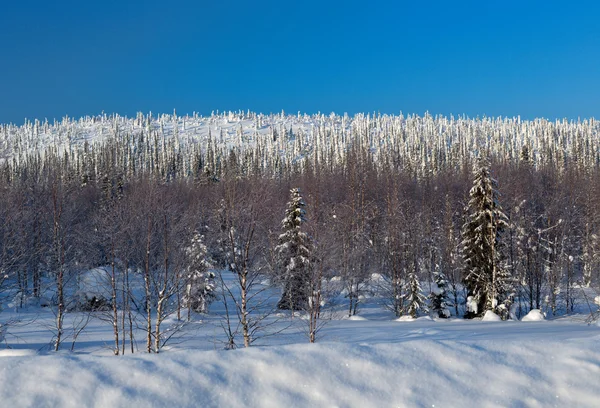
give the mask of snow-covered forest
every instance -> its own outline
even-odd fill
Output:
[[[227,112],[208,116],[142,115],[131,118],[110,115],[0,126],[0,294],[4,308],[0,314],[6,346],[24,350],[31,340],[38,350],[90,350],[77,344],[88,336],[114,355],[150,353],[196,348],[201,337],[204,348],[231,349],[261,344],[331,341],[341,320],[380,334],[386,330],[359,321],[371,317],[412,323],[429,342],[423,348],[438,354],[444,337],[431,325],[459,319],[467,332],[480,320],[513,320],[496,325],[520,324],[517,320],[549,320],[536,335],[541,340],[554,336],[555,325],[564,324],[578,338],[598,338],[597,323],[600,291],[600,125],[595,120],[561,121],[372,114],[348,115],[266,115],[249,112]],[[376,333],[373,341],[345,326],[339,338],[356,336],[360,344],[386,343]],[[590,351],[589,372],[599,374],[598,348],[589,342],[582,348]],[[314,395],[304,400],[281,398],[272,403],[331,403]],[[364,352],[376,363],[388,351],[383,345]],[[483,340],[503,339],[500,325],[485,332]],[[574,402],[586,406],[599,388]],[[214,365],[215,356],[198,355],[197,359]],[[46,336],[30,328],[44,322]],[[575,349],[565,348],[565,364]],[[484,345],[494,352],[501,348],[495,343]],[[549,403],[535,393],[531,401]],[[188,343],[195,330],[206,330]],[[518,355],[519,343],[508,345]],[[509,338],[518,328],[507,326]],[[498,398],[500,405],[515,401]],[[462,317],[477,319],[463,324]],[[206,404],[219,406],[218,398]]]
[[[341,276],[348,287],[349,314],[355,314],[363,282],[375,272],[385,277],[389,287],[380,294],[389,297],[398,316],[407,313],[402,294],[410,273],[430,286],[439,271],[447,277],[455,315],[460,315],[461,284],[465,267],[461,244],[477,157],[487,158],[507,222],[502,235],[504,268],[514,280],[519,317],[536,307],[557,315],[573,312],[577,288],[598,285],[600,278],[600,125],[592,119],[578,122],[489,118],[477,119],[418,116],[358,115],[354,117],[330,115],[265,115],[248,112],[227,113],[208,116],[140,115],[132,119],[108,115],[56,122],[26,122],[24,126],[3,125],[0,133],[2,206],[2,266],[8,286],[17,284],[22,297],[41,296],[41,278],[103,266],[116,260],[129,267],[141,268],[143,243],[149,241],[152,271],[162,266],[160,252],[168,251],[168,271],[185,268],[185,251],[196,232],[202,234],[218,267],[229,266],[227,232],[233,226],[256,228],[252,244],[262,274],[276,271],[270,255],[290,188],[300,188],[307,204],[307,231],[316,241],[324,275]]]

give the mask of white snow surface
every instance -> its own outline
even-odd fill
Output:
[[[600,396],[600,331],[586,326],[570,324],[542,322],[534,328],[515,322],[483,324],[477,321],[456,323],[419,321],[408,326],[398,324],[389,336],[384,329],[392,326],[365,321],[351,321],[352,325],[364,323],[365,327],[355,329],[340,323],[330,328],[330,340],[315,344],[296,344],[233,350],[179,350],[156,355],[137,354],[118,357],[84,354],[27,355],[2,356],[0,376],[0,398],[6,407],[264,407],[432,407],[453,406],[597,407]]]
[[[529,313],[522,318],[521,321],[527,322],[534,321],[541,321],[545,320],[545,317],[542,311],[538,309],[532,309]]]
[[[4,322],[6,338],[0,351],[0,407],[361,407],[597,407],[600,400],[600,326],[585,324],[586,315],[582,314],[525,324],[518,321],[487,321],[462,319],[400,318],[407,324],[397,324],[395,315],[380,305],[375,297],[362,302],[357,316],[347,319],[346,303],[322,321],[316,344],[309,344],[306,335],[308,320],[303,316],[290,320],[288,314],[281,312],[272,317],[290,328],[279,334],[261,339],[248,349],[223,350],[223,305],[216,302],[211,305],[209,314],[199,314],[158,354],[144,354],[144,331],[136,329],[136,353],[122,356],[112,356],[112,327],[102,312],[95,313],[88,326],[79,336],[72,353],[70,333],[84,315],[73,312],[65,317],[65,342],[58,354],[47,350],[52,342],[54,315],[48,308],[27,308],[20,312],[3,311],[0,315]],[[176,321],[171,317],[163,323],[165,328]]]
[[[492,311],[491,310],[487,310],[484,315],[482,319],[482,321],[501,321],[501,320],[500,316],[499,316]]]
[[[80,297],[91,299],[94,297],[106,299],[111,299],[110,274],[110,267],[99,267],[82,272],[78,280],[78,289],[77,294]]]

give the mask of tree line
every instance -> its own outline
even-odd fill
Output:
[[[573,312],[583,287],[598,286],[600,279],[600,191],[596,123],[523,123],[517,120],[450,121],[442,118],[358,117],[348,133],[344,117],[312,118],[323,125],[309,138],[301,128],[271,126],[263,142],[256,138],[272,117],[242,113],[235,117],[215,116],[212,121],[239,119],[257,129],[252,135],[236,130],[237,145],[208,131],[207,139],[186,140],[175,115],[153,122],[151,117],[89,119],[96,127],[108,126],[110,138],[80,143],[76,136],[87,122],[65,121],[59,132],[66,132],[68,142],[32,149],[33,136],[43,134],[43,125],[3,126],[5,137],[5,151],[20,152],[4,159],[0,184],[0,264],[3,288],[22,306],[46,297],[56,314],[55,349],[64,341],[64,313],[84,308],[102,311],[115,330],[115,353],[124,352],[128,341],[131,347],[135,314],[145,314],[146,350],[158,352],[171,334],[162,324],[171,315],[184,322],[190,309],[205,312],[212,296],[228,296],[245,346],[250,345],[260,327],[265,305],[253,303],[252,291],[265,275],[282,291],[279,308],[305,310],[310,314],[312,340],[316,334],[320,310],[330,296],[323,284],[333,279],[342,283],[348,315],[358,314],[365,295],[374,291],[397,316],[421,314],[429,306],[440,318],[452,315],[474,317],[490,309],[507,318],[512,313],[519,317],[533,309],[543,309],[554,315]],[[70,290],[83,272],[103,266],[111,290],[106,299],[87,298]],[[209,265],[234,273],[240,292],[217,294]],[[547,142],[548,129],[569,148],[555,150],[543,146],[563,146]],[[534,131],[524,139],[505,132],[520,128]],[[231,347],[236,345],[236,329],[228,326]],[[166,138],[165,121],[177,122]],[[139,296],[130,285],[144,282]],[[457,140],[443,137],[451,132]]]

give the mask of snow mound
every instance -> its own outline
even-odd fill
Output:
[[[111,291],[109,267],[98,267],[82,272],[78,282],[78,291],[76,295],[89,299],[96,298],[111,299]]]
[[[499,316],[492,311],[488,309],[482,319],[482,321],[501,321],[501,320],[500,316]]]
[[[521,319],[521,321],[529,322],[530,321],[541,321],[545,320],[545,316],[543,312],[542,313],[540,309],[532,309],[528,314]]]
[[[366,321],[367,319],[361,316],[355,315],[353,316],[349,316],[347,320],[360,321]]]
[[[600,394],[600,383],[597,378],[600,347],[595,340],[589,339],[585,342],[564,342],[549,340],[538,347],[526,347],[529,340],[511,341],[502,339],[495,341],[453,342],[422,340],[380,345],[322,344],[303,344],[232,351],[191,351],[153,355],[140,354],[116,357],[70,354],[12,357],[4,363],[0,375],[0,398],[4,407],[48,406],[53,407],[229,407],[233,408],[258,407],[429,407],[452,406],[485,407],[496,406],[505,407],[526,406],[597,407]]]
[[[37,354],[34,350],[26,349],[3,349],[5,350],[0,350],[0,357],[13,357],[32,356]]]
[[[406,316],[402,316],[396,319],[395,321],[402,322],[411,322],[417,320],[412,317],[408,315],[404,315]]]
[[[434,319],[432,317],[428,316],[421,316],[423,317],[418,317],[417,320],[422,321],[434,321]]]

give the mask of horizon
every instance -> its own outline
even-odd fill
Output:
[[[310,117],[320,115],[324,115],[328,116],[332,114],[341,117],[345,116],[352,118],[361,114],[365,115],[398,116],[402,115],[405,117],[424,117],[428,115],[435,118],[461,119],[474,121],[486,119],[497,120],[519,120],[525,122],[546,121],[552,123],[567,121],[569,123],[575,123],[593,120],[597,120],[595,116],[570,118],[571,117],[557,117],[553,118],[541,117],[525,118],[521,115],[508,116],[504,115],[480,115],[472,116],[465,114],[451,113],[447,114],[441,113],[434,113],[427,111],[419,113],[415,112],[404,112],[402,111],[393,113],[373,111],[350,112],[304,112],[300,111],[296,112],[290,112],[283,110],[272,112],[267,112],[254,111],[250,109],[223,110],[215,109],[208,113],[199,112],[195,111],[191,112],[180,112],[176,109],[164,112],[146,111],[137,111],[131,114],[123,114],[119,112],[108,112],[104,111],[94,114],[87,114],[80,116],[72,116],[67,114],[60,117],[55,117],[33,118],[25,117],[19,123],[11,122],[0,122],[1,125],[11,125],[20,127],[28,123],[33,123],[36,121],[43,123],[47,121],[48,123],[59,122],[67,118],[75,121],[86,118],[110,117],[117,116],[128,120],[136,118],[139,113],[146,117],[151,114],[153,118],[157,118],[163,115],[172,115],[176,113],[177,117],[193,117],[196,115],[203,118],[207,118],[213,115],[221,115],[231,113],[237,114],[250,112],[257,115],[272,116],[281,114],[282,111],[287,116],[309,115]]]

